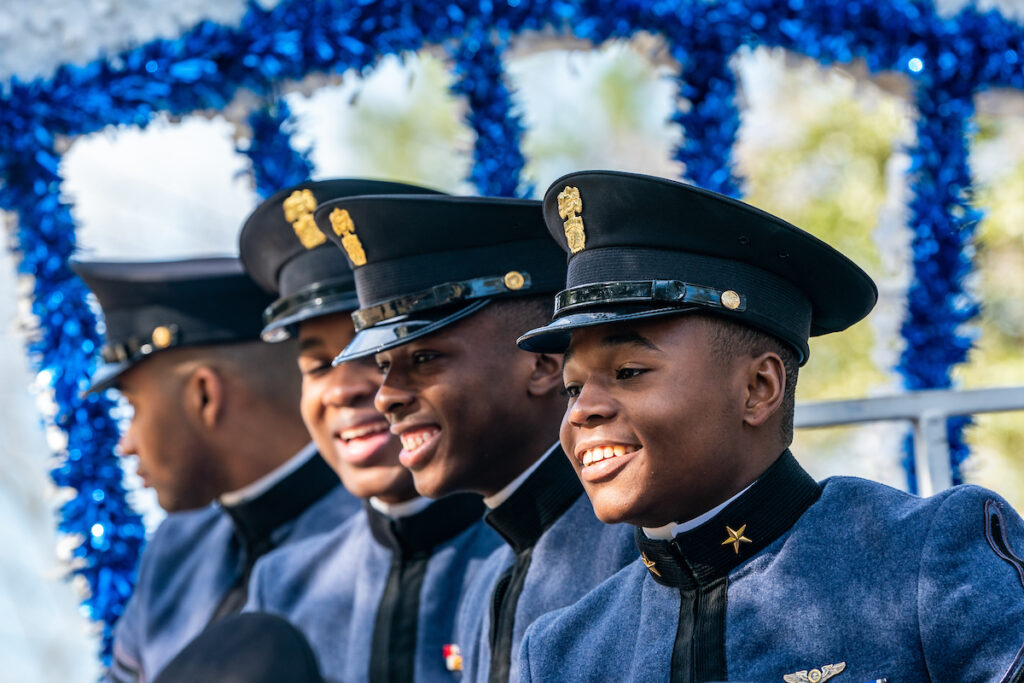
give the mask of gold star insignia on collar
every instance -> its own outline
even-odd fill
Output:
[[[747,525],[743,524],[739,529],[734,531],[731,527],[726,526],[726,530],[729,535],[729,537],[720,544],[723,545],[733,544],[734,549],[737,555],[739,552],[740,543],[751,543],[751,540],[743,535]]]
[[[655,565],[656,563],[648,558],[644,552],[641,552],[641,558],[643,563],[646,568],[653,574],[660,577],[661,575],[657,569]]]
[[[783,675],[783,680],[787,683],[822,683],[842,672],[846,666],[845,662],[822,666],[821,669],[803,670],[790,674]]]

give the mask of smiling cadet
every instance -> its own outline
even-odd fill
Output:
[[[843,476],[815,482],[790,453],[797,372],[808,356],[808,337],[841,331],[865,317],[876,301],[876,286],[860,268],[822,241],[767,213],[730,198],[665,179],[592,170],[564,176],[549,189],[544,200],[545,219],[552,236],[570,255],[566,289],[558,295],[553,322],[520,337],[521,347],[538,352],[564,352],[564,381],[570,397],[560,439],[601,520],[635,525],[639,558],[576,604],[535,622],[523,642],[520,671],[524,680],[596,681],[877,681],[1020,681],[1024,665],[1024,565],[1012,547],[1024,540],[1024,523],[998,495],[976,486],[956,486],[926,500],[870,481]]]
[[[95,294],[103,310],[107,341],[89,391],[117,388],[134,410],[120,444],[121,454],[138,456],[138,472],[168,514],[147,544],[141,560],[135,589],[114,631],[114,662],[107,676],[114,681],[152,680],[177,652],[212,621],[242,609],[251,572],[265,553],[337,526],[358,509],[358,503],[342,486],[311,445],[296,408],[298,379],[288,347],[274,347],[259,341],[261,312],[270,300],[246,274],[237,258],[206,258],[160,262],[74,262],[73,268]]]
[[[308,637],[326,679],[388,683],[454,680],[441,651],[451,641],[456,609],[466,576],[500,544],[500,540],[482,521],[483,505],[478,495],[460,494],[435,501],[417,496],[410,473],[399,464],[399,441],[389,433],[387,420],[373,407],[381,376],[372,357],[332,368],[333,359],[354,337],[351,312],[358,306],[352,272],[344,256],[315,225],[312,212],[317,203],[351,195],[391,193],[422,194],[434,191],[402,183],[357,179],[313,181],[283,190],[263,203],[246,222],[240,237],[241,256],[248,270],[263,287],[279,297],[266,309],[265,339],[298,338],[298,365],[302,375],[301,415],[316,444],[351,492],[367,501],[362,512],[336,531],[269,555],[254,576],[247,611],[261,610],[284,616]]]
[[[564,284],[565,257],[546,235],[539,202],[499,198],[423,197],[363,197],[326,202],[316,212],[317,223],[346,254],[353,268],[361,308],[353,314],[357,334],[335,362],[347,364],[374,357],[384,375],[375,402],[402,440],[401,462],[412,471],[417,490],[432,498],[466,490],[482,495],[489,510],[485,519],[506,541],[471,584],[463,598],[456,638],[444,651],[449,667],[462,669],[463,681],[516,680],[514,653],[527,626],[543,613],[573,602],[635,557],[630,528],[605,526],[597,520],[574,472],[556,444],[562,406],[560,356],[522,352],[514,345],[517,335],[549,319],[552,294]],[[577,561],[583,551],[591,558],[586,564]]]

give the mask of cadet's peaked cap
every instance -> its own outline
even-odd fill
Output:
[[[345,254],[353,268],[360,309],[352,314],[357,335],[335,360],[336,364],[390,349],[436,331],[481,309],[494,298],[517,297],[557,292],[565,283],[565,256],[548,237],[539,201],[501,198],[395,195],[354,197],[327,202],[316,211],[316,223]]]
[[[556,296],[553,322],[524,334],[517,343],[528,351],[555,352],[567,349],[572,329],[697,310],[717,314],[767,332],[797,349],[801,364],[808,358],[808,337],[841,331],[866,316],[877,300],[877,289],[868,275],[842,254],[815,237],[778,218],[749,205],[711,191],[657,177],[609,171],[584,171],[563,176],[548,189],[544,201],[545,222],[553,238],[570,254],[566,288]]]
[[[354,310],[358,305],[352,273],[343,254],[330,244],[312,219],[317,205],[329,200],[356,195],[387,194],[442,194],[437,191],[402,183],[367,179],[348,178],[306,182],[280,191],[259,205],[245,222],[239,237],[241,259],[246,269],[259,285],[278,298],[264,311],[264,341],[281,341],[291,336],[295,325],[303,320],[332,313]]]
[[[94,293],[103,311],[106,330],[106,342],[101,351],[103,363],[92,376],[89,391],[98,391],[112,386],[121,374],[150,355],[163,350],[189,346],[258,341],[261,327],[260,315],[271,299],[244,271],[239,260],[233,256],[172,261],[148,262],[72,262],[71,267]]]

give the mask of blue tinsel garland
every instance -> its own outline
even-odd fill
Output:
[[[238,28],[202,23],[175,40],[158,40],[81,67],[62,67],[51,79],[9,83],[0,102],[0,208],[18,213],[20,271],[36,276],[32,304],[40,325],[28,348],[37,369],[48,377],[56,405],[54,424],[68,436],[65,462],[53,472],[54,480],[79,492],[61,511],[60,529],[87,539],[76,552],[92,591],[83,610],[105,624],[103,652],[108,655],[110,630],[128,595],[142,535],[142,523],[126,504],[112,448],[118,435],[106,399],[78,395],[99,340],[82,284],[68,271],[67,260],[74,250],[74,227],[67,204],[62,203],[53,134],[83,135],[113,124],[147,125],[156,111],[176,114],[222,109],[241,87],[272,98],[277,83],[313,72],[368,68],[379,55],[415,50],[427,42],[449,45],[457,80],[453,88],[470,102],[469,121],[478,136],[471,179],[480,192],[509,195],[527,192],[519,180],[524,161],[518,145],[523,131],[502,75],[502,51],[510,37],[525,30],[550,29],[598,43],[642,31],[663,34],[680,65],[680,92],[689,104],[673,119],[685,128],[686,139],[675,153],[693,182],[736,196],[741,182],[733,175],[731,151],[739,125],[730,59],[739,46],[779,46],[827,63],[862,59],[872,72],[890,70],[905,73],[914,84],[919,115],[912,181],[915,279],[909,295],[909,313],[902,331],[908,346],[898,367],[910,389],[948,386],[950,369],[963,359],[972,341],[962,330],[978,309],[963,289],[976,214],[970,206],[966,135],[973,93],[984,87],[1024,88],[1024,30],[996,13],[966,9],[953,18],[943,18],[924,0],[648,0],[479,0],[406,2],[401,0],[284,0],[269,12],[253,2]],[[253,141],[246,150],[261,197],[310,173],[308,157],[288,145],[288,113],[280,101],[252,115]],[[958,422],[950,421],[955,465],[966,455]]]

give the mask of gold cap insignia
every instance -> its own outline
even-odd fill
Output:
[[[295,190],[283,203],[283,209],[285,218],[292,226],[301,244],[308,250],[326,242],[326,237],[316,225],[313,216],[318,201],[309,189]]]
[[[366,262],[366,256],[360,240],[356,235],[354,223],[347,210],[335,208],[329,215],[331,225],[336,234],[342,238],[342,245],[354,266],[363,266]]]
[[[172,332],[167,326],[158,326],[152,331],[151,338],[154,347],[162,349],[169,347],[172,341]]]
[[[646,568],[653,574],[660,577],[661,575],[655,566],[655,562],[649,559],[643,551],[641,557],[643,563]]]
[[[733,310],[737,309],[741,303],[741,299],[738,293],[733,290],[727,290],[722,293],[720,299],[722,304],[726,309]]]
[[[729,537],[720,544],[722,545],[734,544],[733,545],[736,554],[739,554],[739,547],[741,543],[751,543],[751,540],[743,535],[747,525],[743,524],[739,529],[735,531],[728,526],[725,527]]]
[[[563,225],[570,251],[574,254],[584,249],[586,239],[583,220],[579,215],[582,211],[582,200],[578,187],[566,186],[564,190],[557,195],[559,217],[565,219]]]
[[[787,683],[822,683],[842,672],[846,666],[845,662],[838,663],[824,666],[819,669],[803,670],[784,675],[783,680]]]
[[[505,274],[504,279],[504,283],[507,288],[514,291],[522,288],[525,283],[525,279],[521,272],[512,270]]]

